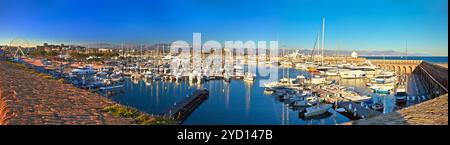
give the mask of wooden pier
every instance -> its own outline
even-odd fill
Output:
[[[382,113],[375,110],[370,109],[363,107],[362,106],[358,104],[353,102],[346,101],[344,102],[339,102],[337,103],[338,107],[343,108],[347,111],[347,113],[353,114],[352,115],[352,116],[360,118],[369,118],[377,116],[382,114]]]
[[[194,92],[194,93],[184,100],[182,102],[178,103],[161,114],[161,116],[168,116],[178,121],[182,121],[186,118],[187,118],[189,114],[205,100],[209,97],[209,92],[206,90],[198,90]]]

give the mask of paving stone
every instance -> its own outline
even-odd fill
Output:
[[[134,124],[134,119],[116,117],[100,110],[100,109],[117,103],[98,95],[72,86],[68,84],[62,84],[56,81],[51,80],[47,80],[16,67],[3,61],[0,61],[0,108],[3,104],[7,108],[4,112],[0,112],[0,116],[7,113],[9,117],[3,123],[0,117],[0,124],[42,125],[60,125],[64,124],[75,125],[79,124],[90,125],[115,124],[113,125],[126,124]]]
[[[410,107],[404,108],[400,110],[387,114],[381,115],[376,117],[363,120],[354,121],[350,123],[346,123],[344,124],[365,125],[448,125],[448,94],[444,95],[424,102]]]

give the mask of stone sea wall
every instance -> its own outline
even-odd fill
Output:
[[[346,125],[448,125],[448,94],[446,94],[441,96],[416,105],[412,106],[390,113],[367,119],[365,119],[344,123]]]

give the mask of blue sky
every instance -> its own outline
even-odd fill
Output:
[[[178,40],[192,40],[192,32],[201,32],[204,40],[217,40],[221,42],[228,40],[262,40],[269,41],[278,39],[283,47],[306,48],[312,48],[317,32],[320,28],[322,16],[326,18],[326,33],[325,40],[327,49],[336,49],[338,45],[341,50],[392,50],[403,51],[407,40],[410,52],[426,53],[433,55],[448,55],[448,0],[297,0],[154,0],[143,1],[133,0],[0,0],[0,44],[7,44],[16,37],[23,37],[36,44],[44,42],[57,43],[135,43],[133,44],[164,42],[168,43]]]

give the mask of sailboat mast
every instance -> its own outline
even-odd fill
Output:
[[[285,77],[285,73],[284,66],[282,67],[283,77],[282,75],[283,79]],[[284,51],[281,47],[281,55],[283,59],[284,57]]]
[[[386,62],[384,52],[383,55],[384,65],[386,65]],[[383,75],[383,79],[384,77],[383,82],[383,84],[386,80],[385,75]]]
[[[406,51],[405,49],[406,53],[405,51],[405,57],[407,61],[408,59],[408,42],[406,40],[406,49],[405,47]]]
[[[287,77],[289,80],[289,68],[291,67],[288,67],[286,68],[287,72]],[[288,60],[290,60],[289,58]],[[288,64],[290,64],[289,62]],[[288,53],[289,53],[289,52],[288,51]]]
[[[383,55],[383,63],[386,67],[386,62],[384,52]]]
[[[124,58],[125,56],[125,51],[123,47],[123,41],[121,44],[121,48]]]
[[[340,57],[340,44],[338,42],[337,47],[338,50],[337,51],[337,57]]]
[[[317,54],[318,56],[320,49],[319,51],[320,47],[319,48],[320,44],[319,41],[320,35],[319,37],[320,33],[320,29],[317,33],[316,41],[315,41],[311,55],[311,59],[313,63],[317,63],[316,62],[314,54],[315,56],[315,52],[316,48],[318,53]]]
[[[321,40],[322,42],[321,46],[322,44],[321,48],[322,46],[322,64],[323,66],[324,56],[324,38],[325,24],[325,17],[323,17],[322,28],[322,33],[321,38],[322,36]]]

